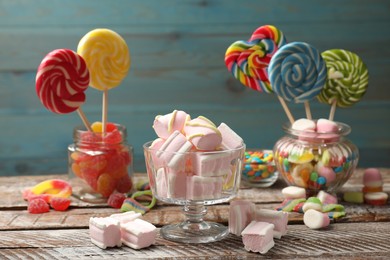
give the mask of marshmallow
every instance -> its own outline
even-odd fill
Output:
[[[330,222],[330,220],[327,213],[323,213],[313,209],[310,209],[304,213],[304,217],[303,219],[306,226],[312,229],[320,229],[329,226]]]
[[[168,189],[167,176],[164,168],[159,168],[156,173],[156,181],[155,179],[156,185],[156,195],[163,198],[167,197],[168,191]]]
[[[218,126],[218,130],[220,131],[222,137],[222,141],[221,146],[223,149],[236,149],[242,147],[243,143],[244,143],[243,139],[228,126],[224,123],[222,123]]]
[[[274,225],[269,223],[252,221],[241,233],[243,242],[246,250],[248,251],[257,252],[264,254],[268,252],[274,245],[273,235],[273,231]]]
[[[129,211],[127,212],[114,214],[110,215],[110,219],[111,218],[115,219],[119,221],[121,225],[125,224],[138,218],[142,216],[142,214],[134,211]]]
[[[316,197],[311,197],[307,199],[302,208],[303,212],[307,212],[309,209],[313,209],[322,212],[322,204],[320,200]]]
[[[121,235],[122,243],[134,249],[139,249],[147,247],[154,243],[157,235],[157,231],[156,227],[152,224],[146,221],[140,219],[136,219],[132,221],[125,224],[121,226]]]
[[[304,188],[293,186],[289,186],[282,189],[282,193],[285,199],[293,199],[306,198],[306,191]]]
[[[317,196],[323,205],[324,204],[337,204],[338,202],[338,201],[337,197],[330,194],[322,190],[320,190],[317,195]]]
[[[219,147],[222,141],[222,137],[220,131],[216,127],[210,120],[205,117],[200,116],[192,120],[187,121],[184,127],[184,131],[188,140],[199,150],[214,150]]]
[[[158,158],[160,158],[165,161],[167,166],[171,168],[178,169],[176,168],[184,167],[184,162],[183,158],[185,157],[185,153],[189,151],[193,147],[191,143],[187,140],[185,136],[178,131],[174,131],[168,138],[160,148],[160,150],[156,153]]]
[[[295,130],[302,131],[314,132],[316,129],[316,125],[315,121],[309,119],[303,118],[297,120],[292,124],[291,129]]]
[[[343,200],[347,202],[354,203],[363,203],[364,201],[364,196],[362,192],[345,192],[343,195]]]
[[[255,204],[249,201],[239,200],[234,200],[236,201],[231,201],[229,207],[229,218],[228,220],[229,232],[238,236],[240,236],[242,232],[245,228],[252,220]]]
[[[194,153],[192,157],[192,169],[195,175],[206,176],[223,176],[231,173],[231,167],[232,153],[224,151],[220,152],[200,153]]]
[[[318,175],[324,177],[326,181],[326,185],[329,186],[336,178],[336,174],[332,168],[327,166],[319,165],[321,166],[317,167],[317,171]]]
[[[108,217],[104,218],[100,217],[91,217],[89,221],[89,228],[90,238],[92,243],[105,250],[108,247],[116,247],[114,246],[120,247],[122,244],[121,239],[120,222],[116,219]]]
[[[322,118],[317,120],[316,128],[318,133],[335,133],[337,134],[339,130],[338,127],[337,123],[336,123],[333,121],[326,119],[325,119]]]
[[[170,198],[181,199],[185,199],[187,194],[187,174],[182,172],[168,172],[167,174],[166,172],[167,178],[167,197]]]
[[[254,220],[260,222],[266,222],[274,225],[273,233],[273,237],[276,238],[280,239],[281,237],[287,233],[288,216],[287,212],[271,210],[267,209],[258,209],[260,210],[255,210],[254,216]]]
[[[365,187],[381,187],[383,184],[383,182],[381,174],[379,170],[375,168],[368,168],[364,170],[363,179],[363,183]]]
[[[185,124],[186,120],[188,120],[188,114],[183,111],[179,111],[175,110],[172,113],[164,115],[160,115],[156,116],[153,125],[153,127],[157,135],[161,138],[166,139],[175,131],[177,131],[182,132]]]
[[[369,193],[365,193],[364,195],[364,199],[365,203],[372,205],[384,205],[387,203],[388,195],[387,193],[383,192],[371,192]]]
[[[220,198],[222,194],[222,189],[223,177],[205,177],[199,176],[193,175],[195,176],[187,176],[187,184],[186,199],[195,200],[205,200],[209,199]]]

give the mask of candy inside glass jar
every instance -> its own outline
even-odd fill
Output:
[[[80,127],[75,127],[73,135],[74,139],[74,143],[68,146],[69,170],[68,170],[70,179],[73,189],[73,195],[84,201],[95,202],[100,202],[104,201],[114,192],[126,193],[130,191],[133,185],[131,177],[132,173],[132,147],[126,143],[126,128],[121,125],[108,123],[107,130],[104,134],[101,131],[87,131]],[[93,125],[94,130],[98,127]]]
[[[278,173],[275,166],[274,161],[273,152],[272,150],[252,149],[248,149],[245,153],[245,158],[244,167],[242,173],[242,179],[244,183],[250,186],[255,187],[268,187],[274,184],[278,178]]]
[[[335,122],[337,125],[337,130],[330,132],[305,131],[292,129],[290,123],[284,124],[283,128],[286,133],[286,135],[277,141],[274,147],[274,158],[276,167],[288,185],[292,185],[305,188],[309,194],[315,194],[320,190],[324,190],[330,192],[335,192],[346,182],[353,173],[357,165],[359,155],[357,147],[345,137],[350,133],[351,129],[348,125],[339,122]]]

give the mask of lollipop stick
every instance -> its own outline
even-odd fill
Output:
[[[308,101],[305,101],[304,103],[306,114],[307,119],[310,119],[311,121],[312,117],[311,111],[310,109],[310,105]]]
[[[107,117],[108,99],[108,91],[106,88],[103,92],[102,110],[102,133],[104,134],[106,130],[107,121]]]
[[[291,124],[293,124],[295,120],[287,106],[284,100],[279,96],[278,97],[278,98],[288,118]]]
[[[336,110],[337,100],[336,98],[332,100],[330,113],[329,116],[329,120],[333,121],[334,119],[335,112]]]
[[[78,114],[80,117],[84,125],[88,131],[92,132],[92,130],[90,126],[90,124],[84,113],[81,108],[80,106],[77,110]]]

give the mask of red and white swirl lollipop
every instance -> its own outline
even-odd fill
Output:
[[[87,128],[90,129],[89,124],[80,108],[86,99],[84,91],[88,88],[90,78],[88,69],[83,58],[74,51],[67,49],[56,49],[46,55],[39,66],[37,71],[36,80],[36,92],[43,105],[49,110],[58,114],[63,114],[70,113],[77,110]]]

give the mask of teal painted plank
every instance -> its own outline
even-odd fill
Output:
[[[195,24],[208,25],[224,23],[228,24],[245,23],[251,23],[255,20],[267,20],[273,22],[295,22],[310,21],[314,22],[345,21],[351,20],[363,24],[365,19],[388,20],[389,2],[384,0],[331,0],[325,1],[301,0],[297,1],[283,0],[245,0],[237,1],[215,0],[167,0],[163,2],[159,0],[137,1],[118,0],[114,1],[96,0],[86,0],[82,1],[74,0],[63,1],[59,0],[36,0],[32,1],[16,0],[10,1],[2,0],[0,4],[0,26],[17,26],[65,27],[73,27],[79,25],[95,25],[108,24],[112,26],[119,25],[144,25],[155,26],[176,23],[180,23],[188,25]]]

